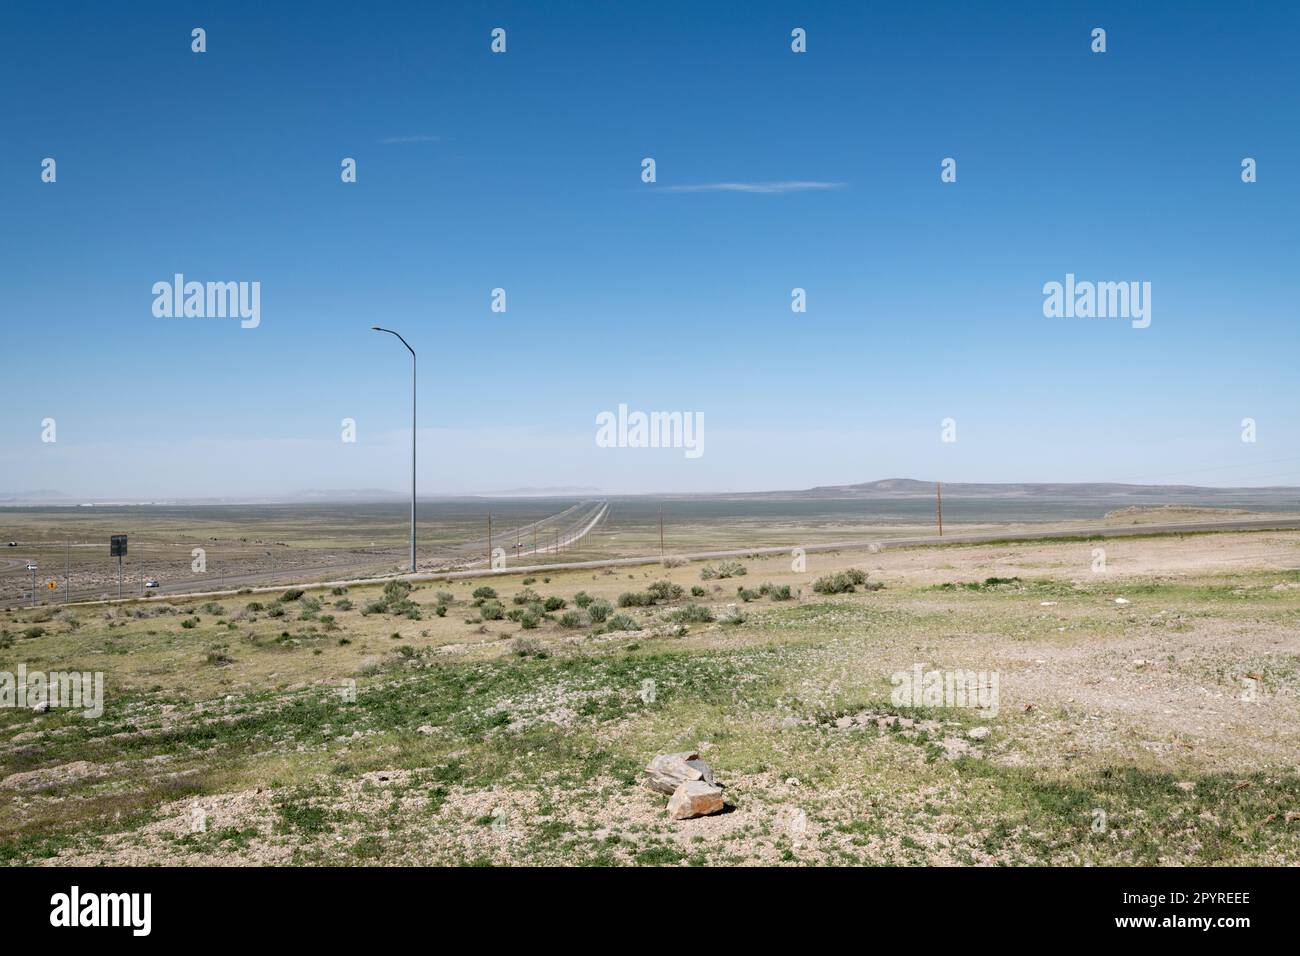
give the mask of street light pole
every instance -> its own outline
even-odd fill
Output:
[[[410,555],[411,572],[415,573],[417,569],[416,564],[416,353],[401,335],[395,331],[372,325],[372,330],[389,333],[398,338],[411,354],[412,358],[412,418],[411,463],[412,480],[411,485],[411,510]]]

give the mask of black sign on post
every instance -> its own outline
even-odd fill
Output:
[[[112,535],[110,541],[110,557],[117,556],[119,563],[119,580],[118,597],[120,601],[122,596],[123,558],[127,553],[128,541],[128,537],[125,533],[124,534]]]

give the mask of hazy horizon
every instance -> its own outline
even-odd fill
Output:
[[[193,503],[258,503],[309,504],[327,502],[386,502],[408,500],[411,492],[387,488],[298,488],[286,492],[239,495],[199,495],[173,494],[142,496],[89,494],[75,495],[56,488],[36,489],[0,489],[0,507],[47,503],[58,506],[85,503],[106,504]],[[736,490],[721,489],[690,492],[670,489],[629,492],[616,492],[597,487],[560,486],[493,489],[473,492],[417,491],[418,499],[432,501],[468,498],[531,499],[570,499],[588,497],[722,497],[742,495],[803,495],[813,490],[868,486],[879,483],[899,481],[930,485],[934,480],[895,476],[848,482],[824,482],[799,486]],[[973,486],[1000,486],[1008,489],[1020,486],[1071,486],[1086,496],[1086,489],[1102,486],[1118,488],[1164,489],[1185,488],[1215,492],[1295,492],[1300,493],[1300,486],[1272,484],[1231,485],[1190,482],[1145,482],[1093,481],[991,482],[975,480],[943,482],[949,493],[959,493]],[[909,496],[913,492],[876,492],[880,498]]]

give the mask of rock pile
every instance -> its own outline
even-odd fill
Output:
[[[716,783],[712,768],[693,751],[655,756],[646,767],[644,783],[650,789],[670,796],[667,808],[671,818],[682,820],[717,813],[724,809],[723,790]]]

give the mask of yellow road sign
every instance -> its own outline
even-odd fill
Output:
[[[54,590],[58,588],[57,582],[53,581],[49,581],[47,586],[50,590]]]

